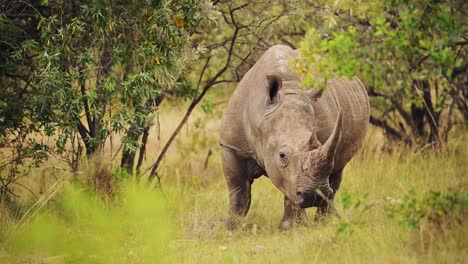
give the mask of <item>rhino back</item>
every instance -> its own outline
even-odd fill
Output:
[[[235,150],[240,154],[244,156],[248,156],[257,155],[256,150],[261,142],[261,132],[259,126],[264,117],[268,93],[267,89],[268,83],[266,76],[275,74],[283,80],[283,88],[287,88],[289,84],[297,83],[300,79],[297,75],[289,66],[289,60],[293,57],[297,56],[297,52],[289,47],[282,45],[275,45],[267,50],[257,62],[247,73],[242,79],[231,97],[229,101],[222,120],[220,140],[221,145],[228,147]]]
[[[352,81],[342,78],[332,79],[328,84],[328,89],[325,90],[321,98],[316,101],[313,106],[316,116],[318,124],[317,131],[318,140],[323,144],[331,134],[339,111],[331,93],[334,92],[337,98],[342,111],[343,119],[343,128],[341,140],[336,153],[334,171],[342,169],[351,159],[361,146],[367,130],[369,121],[370,109],[368,96],[365,88],[361,81],[355,76]]]

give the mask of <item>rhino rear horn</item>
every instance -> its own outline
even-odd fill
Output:
[[[282,86],[282,81],[280,77],[276,75],[267,75],[266,78],[268,82],[267,92],[268,92],[269,97],[269,101],[270,103],[274,103],[276,101],[277,97],[277,95]]]

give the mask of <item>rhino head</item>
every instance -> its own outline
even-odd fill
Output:
[[[312,104],[312,102],[321,96],[322,90],[318,91],[311,90],[304,92],[294,84],[288,82],[288,87],[284,87],[281,78],[277,76],[267,76],[268,84],[268,94],[265,118],[261,124],[261,130],[263,134],[262,146],[265,170],[275,186],[283,192],[289,200],[303,208],[322,205],[327,202],[321,197],[325,196],[330,201],[333,197],[333,191],[328,180],[334,166],[334,158],[342,135],[342,115],[340,110],[334,126],[333,131],[325,143],[321,144],[317,138],[317,122]],[[335,104],[338,102],[334,96]]]

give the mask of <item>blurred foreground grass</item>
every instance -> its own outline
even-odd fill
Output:
[[[411,149],[401,146],[390,146],[378,131],[371,129],[364,147],[345,170],[342,186],[336,197],[336,205],[342,218],[331,217],[326,223],[318,224],[311,220],[304,226],[296,226],[292,231],[282,232],[277,229],[283,210],[283,195],[264,177],[254,182],[251,209],[239,230],[232,232],[226,230],[223,223],[227,215],[228,197],[222,173],[218,136],[220,111],[209,114],[198,112],[192,117],[186,130],[182,132],[165,160],[161,171],[163,187],[162,192],[147,189],[115,171],[112,177],[113,194],[109,196],[92,192],[84,185],[65,183],[40,210],[33,210],[22,220],[7,215],[7,209],[1,209],[0,263],[220,263],[402,263],[464,263],[468,262],[466,217],[468,210],[466,189],[468,165],[468,139],[466,131],[460,128],[452,136],[449,151],[434,153],[427,149]],[[161,141],[152,138],[146,166],[154,157],[181,115],[174,107],[168,106],[161,116],[161,124],[168,124],[161,131]],[[308,209],[309,220],[313,218],[314,209]],[[208,155],[210,148],[213,155]]]
[[[156,260],[164,262],[171,262],[171,256],[168,252],[168,244],[174,229],[168,221],[166,204],[161,193],[133,184],[127,184],[119,192],[117,200],[105,202],[101,197],[76,186],[65,186],[50,208],[41,211],[35,216],[28,220],[19,222],[4,241],[4,262],[21,263],[152,263]]]

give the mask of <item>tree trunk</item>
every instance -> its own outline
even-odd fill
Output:
[[[121,165],[120,165],[123,170],[125,170],[130,173],[133,174],[134,161],[135,159],[136,154],[136,150],[129,149],[125,149],[122,154]],[[141,129],[139,129],[139,126],[133,126],[128,133],[128,135],[131,139],[133,141],[137,141],[139,138],[141,134]]]
[[[85,143],[86,152],[86,156],[89,158],[93,156],[97,151],[99,148],[99,146],[95,145],[96,144],[92,145],[88,143]]]
[[[416,103],[412,102],[410,108],[411,112],[411,116],[413,125],[413,129],[412,133],[415,137],[415,140],[423,138],[425,133],[424,128],[425,123],[424,116],[424,105],[416,105]],[[413,96],[417,96],[418,97],[417,87],[417,83],[413,81],[411,85],[411,92]]]
[[[137,175],[140,175],[141,170],[141,166],[146,152],[146,148],[147,142],[149,135],[149,131],[150,127],[145,127],[142,138],[142,144],[141,146],[136,169]]]
[[[430,85],[427,81],[423,81],[421,86],[422,86],[423,91],[424,113],[429,124],[430,128],[429,142],[433,143],[434,142],[438,143],[439,139],[439,113],[437,113],[434,109],[431,97],[430,89]]]
[[[88,130],[81,122],[78,122],[77,127],[78,132],[80,136],[79,136],[83,143],[85,147],[86,151],[86,156],[89,158],[95,154],[99,148],[101,144],[96,144],[96,142],[92,142],[93,140],[91,139],[96,139],[96,136],[89,131]],[[95,129],[91,129],[92,132]],[[93,128],[92,126],[89,127]]]
[[[140,152],[137,165],[137,174],[140,170],[141,164],[142,164],[146,149],[146,144],[149,136],[149,132],[150,126],[143,124],[136,124],[132,127],[130,129],[127,135],[129,137],[134,141],[137,141],[143,133],[141,148],[140,146]],[[123,152],[121,162],[121,169],[125,169],[128,172],[133,173],[133,170],[135,162],[136,152],[139,150],[132,150],[128,149]],[[149,113],[153,112],[152,109],[159,106],[165,97],[165,92],[162,92],[160,96],[153,100],[148,100],[145,104],[145,111]]]
[[[415,129],[415,131],[413,133],[415,134],[416,138],[420,138],[424,136],[424,114],[425,112],[423,108],[416,106],[413,102],[411,105],[411,111],[412,121],[414,125]]]

